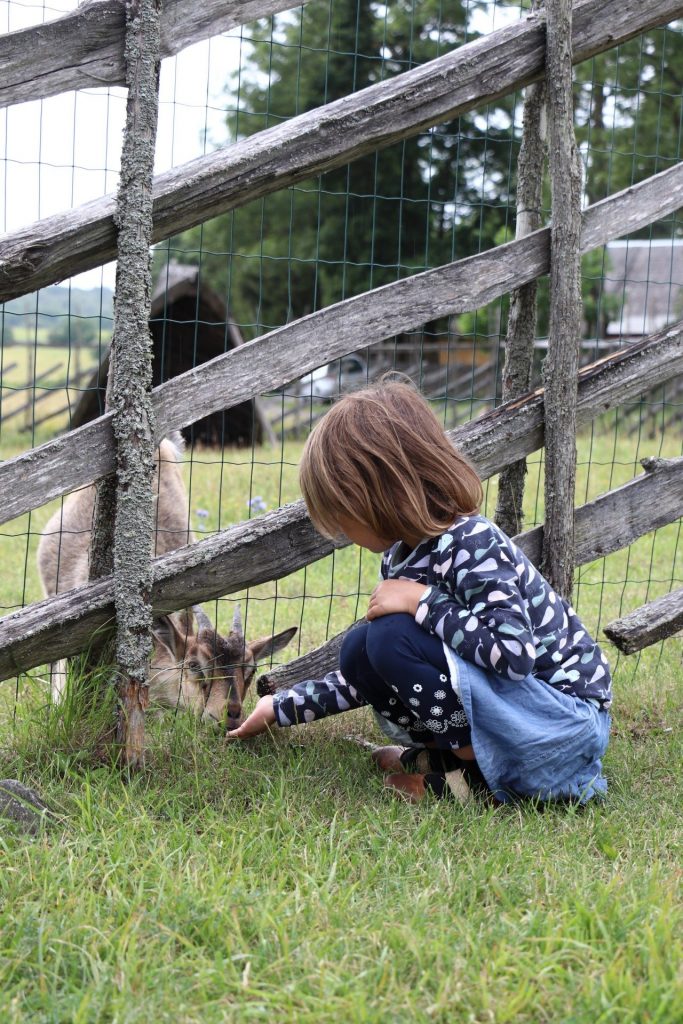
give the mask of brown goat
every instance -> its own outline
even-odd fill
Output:
[[[243,700],[254,673],[257,661],[283,648],[296,633],[296,627],[250,642],[245,641],[238,607],[235,613],[231,632],[225,638],[217,633],[205,613],[199,607],[167,614],[155,620],[153,628],[153,647],[149,678],[150,700],[160,706],[189,709],[204,720],[235,728],[241,723]],[[38,567],[45,596],[51,596],[77,587],[88,582],[90,545],[95,497],[95,484],[71,493],[45,526],[38,548]],[[188,518],[188,498],[178,463],[178,449],[173,441],[164,439],[157,450],[154,489],[157,525],[152,550],[153,555],[161,555],[193,541]],[[62,696],[66,681],[65,661],[52,666],[52,695],[57,702]]]

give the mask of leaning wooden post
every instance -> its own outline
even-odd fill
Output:
[[[524,237],[541,227],[541,208],[543,177],[546,155],[546,140],[547,130],[545,82],[541,81],[527,86],[524,102],[522,139],[517,166],[516,225],[516,238]],[[511,293],[503,375],[502,401],[506,402],[528,393],[531,387],[536,326],[536,303],[538,283],[536,279]],[[495,523],[511,537],[521,532],[523,524],[523,502],[525,478],[527,470],[526,458],[508,465],[499,475],[497,504],[495,512]],[[533,0],[532,7],[536,13],[543,4],[543,0]]]
[[[574,514],[576,459],[576,411],[580,342],[582,323],[580,272],[581,193],[582,179],[580,161],[574,133],[572,91],[572,0],[546,0],[547,22],[546,80],[548,93],[549,153],[552,207],[549,334],[548,352],[544,367],[545,403],[545,519],[542,562],[542,571],[558,592],[569,600],[572,591],[574,560]]]
[[[159,25],[161,0],[127,0],[125,57],[128,91],[127,116],[121,160],[121,174],[117,200],[118,256],[110,389],[116,450],[116,500],[114,538],[115,602],[117,626],[116,654],[120,675],[120,705],[117,737],[123,762],[132,768],[142,763],[144,752],[144,712],[148,702],[148,669],[152,643],[151,577],[150,556],[154,520],[152,491],[154,447],[151,396],[152,343],[149,328],[151,282],[152,184],[158,108],[160,34]]]

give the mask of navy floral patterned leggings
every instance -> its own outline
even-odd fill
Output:
[[[407,614],[389,614],[354,628],[344,640],[340,655],[340,670],[344,677],[380,715],[405,730],[416,743],[434,745],[441,750],[469,745],[471,741],[469,724],[461,703],[451,684],[448,665],[441,640],[427,633]]]

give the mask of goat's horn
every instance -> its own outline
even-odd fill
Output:
[[[193,606],[193,610],[197,623],[198,629],[208,629],[213,630],[214,628],[213,624],[201,606]]]
[[[233,618],[232,629],[237,635],[243,638],[243,631],[240,606],[238,604],[235,609]]]

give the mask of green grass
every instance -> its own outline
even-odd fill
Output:
[[[373,735],[367,714],[360,712],[252,743],[228,746],[184,717],[153,722],[147,771],[127,782],[107,765],[94,769],[60,747],[55,717],[36,704],[4,756],[3,773],[37,785],[63,815],[63,824],[35,841],[5,835],[1,840],[0,1019],[10,1022],[267,1021],[466,1021],[679,1022],[682,1002],[681,801],[680,689],[671,673],[620,698],[616,732],[606,763],[612,789],[606,804],[581,811],[462,808],[433,803],[413,809],[386,796],[363,751],[342,739],[345,728]]]
[[[3,426],[0,438],[0,452],[5,459],[16,444],[16,431],[24,429],[20,449],[30,448],[34,423],[48,416],[50,436],[68,428],[68,405],[74,408],[83,389],[90,385],[90,375],[78,381],[78,374],[92,374],[99,361],[98,346],[83,346],[77,356],[69,346],[49,346],[36,342],[9,346],[2,354],[2,389],[0,403],[1,418],[9,417]],[[26,384],[39,377],[36,387]]]
[[[683,1020],[681,861],[682,759],[681,640],[617,665],[614,735],[605,762],[611,790],[605,803],[580,811],[526,807],[494,810],[476,804],[463,809],[432,802],[414,808],[388,798],[364,751],[343,738],[348,731],[377,738],[372,719],[364,710],[246,744],[230,745],[186,716],[150,717],[147,769],[130,780],[91,756],[88,739],[103,726],[99,709],[50,708],[41,672],[0,684],[0,774],[36,787],[60,814],[61,824],[34,839],[0,831],[0,1021],[103,1024],[166,1021],[211,1024],[224,1021],[394,1022],[432,1021],[678,1024]],[[349,548],[278,583],[255,588],[241,598],[251,635],[300,622],[305,650],[361,614],[376,576],[377,559]],[[249,499],[259,494],[270,508],[297,497],[296,464],[301,445],[255,453],[227,452],[223,467],[214,452],[195,452],[187,472],[194,526],[208,531],[245,518]],[[672,526],[580,572],[579,610],[592,627],[670,587],[682,577],[678,528]],[[679,443],[620,438],[605,427],[580,442],[580,500],[633,476],[637,458],[650,454],[680,455]],[[5,608],[15,608],[40,595],[32,559],[49,507],[2,527],[0,595]],[[530,469],[529,522],[535,520],[537,466]],[[217,602],[219,622],[228,625],[234,597]]]

